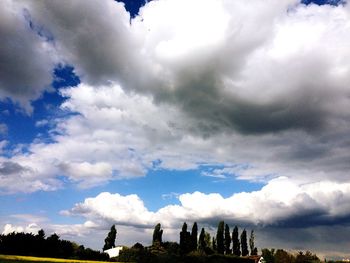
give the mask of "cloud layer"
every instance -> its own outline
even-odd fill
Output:
[[[77,1],[65,4],[53,2],[21,1],[13,3],[3,10],[8,20],[16,20],[25,33],[9,37],[7,39],[26,38],[25,47],[45,53],[35,54],[36,60],[26,56],[27,61],[35,61],[47,70],[54,57],[62,62],[73,64],[83,83],[79,86],[60,91],[68,99],[61,107],[74,115],[55,120],[51,145],[36,140],[29,148],[29,154],[17,154],[2,161],[15,163],[32,173],[34,177],[17,174],[23,180],[36,178],[39,185],[31,190],[52,190],[61,187],[54,176],[62,174],[81,187],[89,187],[105,183],[113,179],[143,176],[159,159],[163,168],[194,168],[203,163],[224,164],[229,169],[239,164],[233,175],[243,179],[266,181],[276,176],[286,176],[306,180],[344,180],[349,168],[348,138],[349,76],[349,51],[345,44],[350,37],[348,32],[349,10],[347,5],[331,6],[303,5],[293,1],[270,1],[264,4],[254,0],[247,3],[209,0],[203,1],[152,1],[141,8],[139,15],[132,20],[121,2],[107,1],[81,3]],[[36,97],[38,93],[26,79],[7,74],[3,90],[16,101],[21,99],[9,93],[10,77],[27,82],[28,92]],[[25,62],[15,67],[33,71],[34,67]],[[54,52],[47,53],[45,48],[35,48],[29,45],[49,45]],[[44,81],[34,78],[41,82],[33,85],[42,91]],[[36,69],[38,75],[47,77],[49,73]],[[4,54],[19,53],[5,50]],[[4,174],[3,180],[9,180]]]

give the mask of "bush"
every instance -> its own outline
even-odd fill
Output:
[[[146,249],[142,247],[138,246],[130,248],[124,248],[124,249],[120,251],[119,255],[116,259],[117,261],[126,262],[143,262],[147,263],[148,262],[155,262],[153,261],[156,257],[156,256]]]
[[[108,255],[91,249],[87,249],[72,242],[65,240],[61,240],[58,235],[54,234],[46,238],[43,231],[39,231],[38,236],[30,233],[16,233],[14,232],[7,235],[0,235],[0,254],[7,254],[28,256],[47,257],[51,257],[73,259],[107,260],[109,258]]]

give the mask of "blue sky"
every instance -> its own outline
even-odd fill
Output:
[[[326,257],[347,257],[347,238],[336,246],[326,237],[333,234],[350,232],[348,203],[350,196],[348,133],[349,129],[349,50],[346,44],[350,39],[347,27],[350,11],[346,2],[332,1],[272,1],[268,4],[257,1],[246,2],[184,0],[130,1],[121,2],[108,0],[81,5],[79,1],[64,5],[59,2],[14,1],[6,0],[0,12],[0,35],[4,42],[0,51],[0,226],[2,232],[45,230],[99,249],[111,224],[119,225],[119,244],[148,243],[153,226],[161,221],[168,239],[176,241],[183,221],[194,222],[211,229],[220,217],[231,224],[256,230],[258,248],[279,246],[288,249],[311,249]],[[280,231],[298,233],[294,238],[284,238]]]

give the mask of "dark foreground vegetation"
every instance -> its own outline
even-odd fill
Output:
[[[57,258],[76,259],[101,260],[108,260],[108,255],[79,245],[73,242],[65,240],[61,240],[57,234],[54,234],[46,238],[44,230],[40,230],[36,235],[29,233],[16,233],[14,232],[7,235],[0,235],[0,254],[32,256]]]
[[[268,249],[264,248],[266,249],[262,249],[262,255],[266,263],[304,263],[321,262],[319,258],[314,254],[309,251],[303,252],[301,251],[295,255],[286,251],[282,249]]]
[[[116,260],[126,262],[141,262],[164,263],[162,262],[175,263],[179,262],[184,263],[237,263],[241,262],[252,263],[260,261],[261,256],[265,259],[260,262],[273,263],[302,263],[321,262],[318,257],[310,252],[300,252],[295,255],[281,249],[262,249],[262,254],[258,256],[258,250],[255,244],[255,238],[254,231],[251,231],[248,239],[247,232],[244,228],[240,235],[236,225],[231,232],[228,225],[221,221],[218,225],[216,234],[212,237],[203,227],[199,233],[196,222],[193,224],[191,232],[187,230],[188,224],[184,223],[181,231],[179,234],[180,242],[162,242],[162,236],[163,232],[160,223],[154,228],[152,246],[143,248],[142,244],[136,243],[132,248],[124,248],[120,253]],[[110,230],[115,234],[109,236],[116,236],[115,228]]]

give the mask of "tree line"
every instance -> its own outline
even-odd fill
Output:
[[[309,251],[304,252],[300,251],[295,255],[286,251],[282,249],[276,249],[278,250],[266,248],[262,249],[262,255],[266,263],[304,263],[321,262],[317,255],[312,253]],[[327,262],[331,262],[333,261],[329,261]]]
[[[252,255],[257,255],[258,250],[255,244],[255,239],[254,230],[251,230],[250,234],[249,243],[250,253],[248,247],[247,232],[245,228],[239,237],[238,227],[236,225],[231,234],[230,227],[224,221],[220,221],[217,228],[216,236],[211,238],[210,233],[206,231],[202,228],[198,238],[198,226],[195,221],[192,227],[192,231],[188,231],[188,226],[186,222],[183,223],[182,229],[179,235],[180,241],[178,245],[180,254],[187,254],[193,251],[197,251],[206,254],[213,254],[215,253],[225,255],[245,256]],[[152,247],[162,247],[164,244],[162,240],[163,231],[159,222],[155,227],[153,232],[152,243]],[[103,250],[106,250],[115,247],[115,241],[117,232],[114,224],[113,225],[105,240]]]
[[[183,223],[181,231],[179,233],[179,243],[175,242],[163,241],[163,230],[160,223],[154,227],[151,246],[145,248],[142,244],[137,243],[130,248],[124,247],[120,254],[115,260],[125,262],[160,263],[164,262],[171,263],[183,262],[200,263],[237,263],[241,262],[248,263],[252,263],[255,261],[247,257],[249,255],[254,256],[258,254],[258,250],[255,244],[255,237],[254,230],[249,231],[251,232],[248,240],[247,229],[243,229],[240,234],[236,225],[231,232],[229,225],[222,221],[218,225],[216,232],[213,236],[203,228],[199,231],[197,223],[195,221],[190,232],[187,223]],[[309,251],[296,253],[296,255],[288,252],[282,249],[269,249],[265,248],[261,250],[261,255],[266,263],[302,263],[321,262],[317,256]],[[105,240],[104,248],[109,246],[113,247],[115,243],[116,233],[117,233],[114,224]]]
[[[154,228],[152,239],[152,245],[145,248],[142,244],[138,243],[129,248],[125,247],[120,253],[119,257],[111,260],[115,260],[124,262],[161,263],[165,262],[170,263],[175,263],[180,262],[185,263],[189,262],[194,263],[252,263],[254,260],[247,258],[246,255],[256,255],[258,251],[255,245],[255,237],[253,229],[248,239],[245,228],[240,234],[237,225],[231,231],[228,225],[221,221],[218,225],[216,233],[212,236],[203,227],[199,233],[198,225],[195,221],[190,232],[185,221],[179,234],[179,242],[162,241],[163,231],[161,224],[157,224]],[[107,254],[99,252],[67,240],[62,240],[56,233],[46,237],[44,230],[40,229],[37,234],[27,233],[19,233],[13,232],[6,235],[0,235],[0,254],[7,254],[46,257],[74,259],[101,260],[108,260],[109,258]],[[317,256],[308,251],[299,253],[295,255],[281,249],[269,249],[263,248],[262,255],[266,263],[290,263],[313,262],[321,262]],[[117,232],[115,225],[113,225],[104,241],[103,250],[115,247]]]
[[[222,221],[218,224],[216,234],[212,236],[202,227],[199,233],[198,224],[194,222],[190,232],[186,222],[183,223],[181,231],[179,233],[179,243],[175,242],[163,241],[163,230],[159,222],[154,228],[152,239],[152,245],[148,247],[144,247],[141,243],[137,243],[130,248],[124,247],[116,260],[126,262],[186,262],[186,258],[191,262],[198,260],[201,262],[226,262],[255,262],[247,258],[241,258],[250,255],[257,255],[258,251],[255,245],[255,236],[252,229],[248,240],[246,228],[240,233],[236,225],[231,232],[229,225]],[[103,250],[109,249],[115,247],[115,240],[117,232],[114,224],[105,240]]]
[[[104,253],[99,252],[67,240],[63,240],[55,233],[47,237],[45,236],[45,232],[41,228],[37,234],[20,232],[20,233],[13,232],[6,235],[0,235],[0,254],[7,254],[29,256],[75,259],[102,260],[106,260],[110,257]]]

